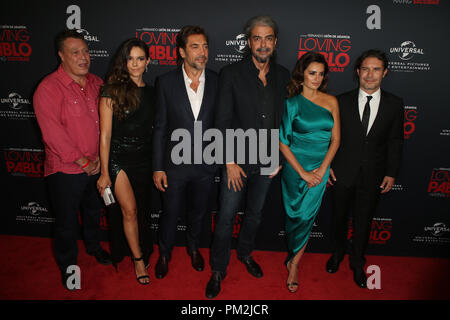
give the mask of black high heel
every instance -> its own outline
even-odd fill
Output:
[[[286,284],[289,292],[294,293],[298,290],[298,282],[287,282]],[[292,260],[288,260],[286,261],[285,262],[286,266],[288,270],[288,276],[289,278],[290,268],[293,266],[297,267],[299,265],[297,264],[292,263]],[[295,289],[290,289],[293,287],[295,287]],[[298,270],[297,271],[298,273]],[[298,275],[297,276],[298,278]]]
[[[148,282],[142,282],[139,280],[144,279],[150,279],[149,275],[145,275],[141,276],[138,277],[136,273],[136,278],[138,283],[142,285],[147,285],[150,283]],[[131,258],[133,262],[140,261],[144,260],[144,256],[142,256],[139,258],[134,258],[132,255]],[[135,266],[135,273],[136,271],[136,264]],[[144,268],[146,269],[149,267],[147,266]]]

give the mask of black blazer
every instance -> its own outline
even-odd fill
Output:
[[[388,92],[381,90],[381,96],[379,108],[374,122],[367,136],[364,135],[363,129],[359,114],[358,103],[358,98],[359,88],[352,91],[342,94],[337,97],[339,103],[341,126],[341,139],[340,146],[332,163],[332,167],[338,181],[348,186],[352,185],[356,180],[360,168],[363,163],[363,159],[366,155],[368,160],[364,164],[368,166],[369,171],[371,175],[369,178],[371,183],[380,184],[384,176],[396,177],[400,166],[403,142],[403,121],[404,115],[402,99]]]
[[[188,170],[199,169],[204,170],[207,174],[212,173],[216,170],[217,166],[213,165],[200,164],[196,165],[193,161],[194,153],[194,124],[195,120],[186,89],[181,66],[176,69],[159,76],[156,81],[156,106],[153,136],[153,148],[152,165],[153,171],[164,171],[173,173],[180,177],[188,174]],[[209,69],[205,69],[205,85],[203,98],[197,121],[202,121],[202,129],[204,133],[208,128],[213,128],[217,89],[218,83],[218,77],[217,73]],[[173,131],[179,128],[187,129],[190,133],[191,139],[191,164],[185,164],[175,165],[171,160],[171,156],[172,148],[180,142],[170,140]],[[209,144],[205,142],[203,146]]]
[[[258,94],[256,79],[258,72],[251,58],[247,57],[239,62],[223,67],[220,73],[219,82],[219,91],[217,101],[216,121],[215,122],[216,127],[224,133],[226,129],[236,129],[240,128],[245,131],[250,128],[259,129],[258,111],[260,108],[260,98]],[[275,125],[274,129],[279,129],[284,109],[286,94],[286,87],[290,77],[289,71],[284,67],[271,61],[270,68],[271,78],[275,87]],[[243,164],[242,167],[247,168],[251,166]],[[246,150],[246,159],[248,159],[248,150]],[[226,162],[224,151],[224,161]],[[235,153],[235,162],[237,162]]]

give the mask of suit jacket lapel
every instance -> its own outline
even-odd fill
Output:
[[[209,101],[210,101],[211,95],[209,88],[209,79],[208,74],[206,69],[206,67],[204,71],[205,73],[205,82],[203,94],[203,97],[201,105],[197,119],[197,121],[200,121],[201,120],[206,108],[207,108]]]
[[[179,94],[180,107],[186,111],[192,119],[194,121],[195,119],[190,103],[187,91],[186,90],[186,86],[184,80],[183,73],[181,69],[181,65],[178,70],[177,77],[177,83],[179,88],[180,96]]]
[[[371,135],[376,133],[376,130],[383,118],[383,114],[386,110],[386,104],[383,90],[381,90],[380,102],[377,114],[376,115],[375,119],[369,132],[368,135]]]

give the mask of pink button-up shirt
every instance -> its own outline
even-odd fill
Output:
[[[103,82],[99,77],[89,73],[86,77],[86,84],[84,89],[70,77],[60,65],[58,69],[43,79],[35,92],[33,101],[36,117],[42,132],[46,156],[44,164],[44,176],[59,172],[74,174],[85,172],[74,162],[84,156],[93,161],[99,156],[99,115],[98,111],[99,91]]]

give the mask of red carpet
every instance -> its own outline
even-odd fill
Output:
[[[97,263],[94,258],[86,254],[83,242],[79,242],[79,265],[81,269],[81,290],[70,292],[62,287],[59,273],[52,252],[52,240],[45,238],[10,236],[0,235],[0,299],[42,299],[59,300],[63,299],[100,300],[128,299],[167,300],[192,300],[205,299],[204,292],[211,271],[208,263],[205,272],[196,272],[192,268],[184,247],[174,248],[169,274],[162,280],[155,279],[154,270],[157,254],[152,255],[150,269],[151,283],[147,286],[141,286],[135,281],[133,265],[128,258],[120,263],[118,272],[111,266],[103,266]],[[297,293],[292,294],[287,291],[285,284],[287,272],[283,264],[285,252],[255,251],[253,255],[263,268],[264,277],[260,279],[252,278],[236,257],[236,253],[233,249],[227,277],[222,284],[222,293],[215,299],[238,300],[369,300],[450,299],[450,259],[368,256],[367,265],[378,265],[381,270],[381,289],[360,289],[352,282],[352,274],[346,257],[337,273],[332,275],[324,270],[329,254],[306,253],[301,262],[299,278],[300,287]],[[201,249],[205,259],[209,259],[209,250]],[[106,250],[108,244],[102,243]]]

